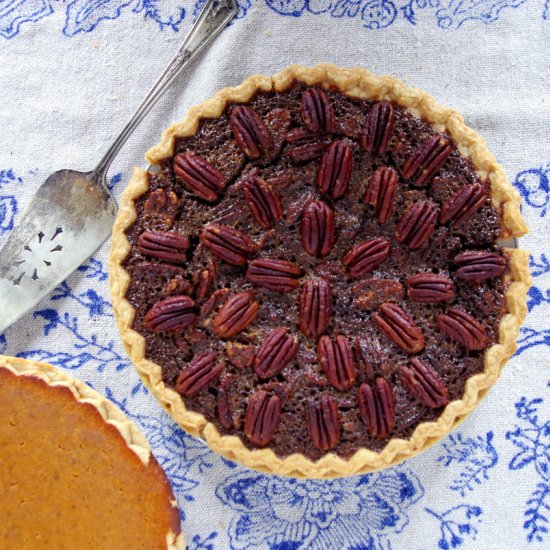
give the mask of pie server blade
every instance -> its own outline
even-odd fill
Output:
[[[0,333],[33,307],[85,261],[111,233],[117,209],[115,200],[102,182],[97,181],[95,172],[83,173],[70,170],[62,170],[51,175],[39,189],[21,219],[20,223],[14,228],[0,254]]]

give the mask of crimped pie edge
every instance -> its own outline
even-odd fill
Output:
[[[149,444],[145,438],[123,412],[110,401],[81,381],[71,377],[63,371],[49,364],[22,358],[0,355],[0,369],[4,368],[17,376],[23,376],[37,378],[45,382],[48,386],[68,388],[77,402],[92,405],[99,413],[105,422],[115,427],[127,445],[138,457],[146,467],[149,463],[152,454]],[[185,550],[185,545],[182,532],[178,535],[170,531],[166,535],[167,550]],[[172,507],[177,508],[176,500],[171,501]]]
[[[136,310],[124,299],[131,278],[121,265],[131,249],[124,231],[137,219],[134,203],[148,188],[146,171],[136,168],[129,184],[122,195],[119,212],[114,226],[109,263],[112,300],[115,316],[125,348],[143,381],[177,423],[190,433],[203,439],[215,451],[229,459],[266,473],[301,478],[333,478],[376,471],[396,464],[421,452],[448,433],[477,405],[497,379],[505,363],[515,350],[519,328],[526,314],[526,295],[531,281],[528,266],[529,253],[519,249],[506,249],[510,259],[510,284],[505,295],[508,312],[500,321],[498,342],[485,351],[484,371],[467,379],[463,397],[448,404],[436,421],[419,423],[409,440],[394,438],[379,453],[366,449],[359,449],[347,460],[330,453],[315,462],[299,453],[281,459],[270,449],[249,450],[238,437],[222,435],[202,414],[187,410],[181,396],[163,384],[161,367],[145,358],[145,339],[131,328]],[[450,109],[440,105],[426,92],[406,85],[400,80],[387,76],[379,77],[362,68],[342,69],[333,65],[324,64],[309,68],[297,65],[289,66],[272,77],[253,75],[237,87],[222,89],[209,100],[190,108],[184,120],[171,126],[163,133],[161,143],[147,151],[146,158],[153,165],[173,155],[175,138],[194,135],[202,118],[219,118],[228,103],[246,103],[259,91],[284,91],[295,81],[332,88],[353,97],[393,100],[429,122],[438,130],[448,132],[457,144],[461,153],[471,159],[478,174],[490,180],[492,204],[501,213],[502,237],[521,236],[528,231],[520,211],[520,195],[510,184],[503,170],[489,151],[483,138],[465,125],[462,116]]]

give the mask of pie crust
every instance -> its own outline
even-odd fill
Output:
[[[528,266],[529,252],[518,249],[504,249],[510,258],[509,285],[506,294],[507,312],[500,321],[498,342],[485,351],[484,372],[469,378],[466,382],[463,398],[449,403],[436,421],[418,424],[410,439],[393,438],[380,453],[361,448],[348,460],[329,452],[315,462],[298,453],[281,459],[270,449],[249,450],[237,436],[220,435],[216,427],[201,414],[188,410],[181,396],[163,383],[161,367],[145,357],[145,339],[132,328],[135,310],[124,298],[131,278],[122,265],[131,248],[124,231],[137,219],[134,203],[148,188],[146,171],[135,167],[132,179],[122,195],[119,213],[114,228],[110,256],[110,285],[115,316],[124,345],[142,380],[176,422],[188,432],[203,439],[215,451],[229,459],[263,472],[299,478],[332,478],[371,472],[394,465],[423,451],[447,434],[471,412],[498,378],[505,363],[515,350],[519,328],[526,314],[526,295],[531,281]],[[388,76],[379,77],[361,68],[343,69],[327,63],[310,68],[293,64],[272,77],[253,75],[237,87],[221,89],[212,99],[191,108],[183,121],[172,126],[163,133],[161,143],[147,151],[146,158],[153,165],[174,154],[175,138],[191,136],[196,133],[201,119],[219,117],[228,103],[246,103],[259,91],[285,91],[296,81],[337,90],[352,97],[393,101],[426,120],[439,131],[446,131],[454,140],[461,154],[470,158],[479,176],[490,180],[492,204],[501,216],[502,238],[518,237],[527,233],[527,227],[520,212],[520,196],[509,182],[503,170],[489,151],[484,140],[473,130],[465,125],[462,116],[449,108],[440,105],[427,93]]]
[[[165,536],[166,548],[170,550],[180,550],[185,548],[183,536],[179,530],[179,516],[177,505],[163,471],[154,458],[146,440],[133,423],[111,402],[82,382],[72,378],[62,371],[48,364],[19,358],[0,355],[0,375],[3,370],[18,377],[27,377],[40,383],[43,389],[37,388],[38,402],[44,396],[45,403],[37,403],[31,414],[40,415],[41,407],[53,407],[55,411],[65,413],[64,420],[70,424],[74,423],[75,430],[82,430],[83,436],[75,436],[75,441],[90,443],[90,447],[84,451],[98,452],[104,442],[108,441],[114,445],[111,449],[117,449],[120,437],[131,452],[129,456],[136,455],[139,460],[132,459],[129,468],[120,470],[152,479],[164,478],[166,487],[158,490],[166,497],[162,514],[165,515],[164,521],[173,516],[178,524],[177,533],[170,528]],[[56,495],[55,508],[67,506],[69,511],[66,515],[61,511],[57,516],[60,521],[77,518],[83,522],[82,514],[89,514],[92,507],[101,504],[100,502],[89,502],[84,506],[76,506],[76,501],[86,502],[87,495],[74,494],[74,498],[64,495],[64,491],[69,489],[63,486]],[[75,456],[80,449],[64,449],[63,455],[67,458],[65,464],[54,465],[54,469],[70,466],[76,470],[72,475],[78,480],[72,486],[70,474],[65,481],[74,490],[91,477],[84,457]],[[32,536],[48,536],[48,533],[32,533],[23,530],[9,534],[17,538],[17,548],[26,548],[25,543],[31,543]],[[41,442],[20,442],[30,448],[24,454],[24,468],[28,468],[31,460],[36,459],[31,448],[40,448]],[[14,405],[12,425],[17,422],[21,427],[31,422],[24,411],[17,411]],[[34,523],[39,523],[48,513],[48,502],[40,502],[39,520],[35,519]],[[99,427],[110,425],[116,429],[114,440],[112,427],[106,430],[105,439],[99,434],[96,410],[100,417]],[[27,394],[28,386],[14,387],[16,392],[26,399],[31,399],[34,394]],[[9,512],[4,522],[7,527],[14,521],[17,529],[17,513],[13,517]],[[43,481],[56,483],[55,479],[48,479],[48,468],[40,473],[45,477]],[[9,548],[11,537],[4,541],[0,527],[0,545],[7,544]],[[82,540],[79,547],[88,548],[93,543],[89,540]],[[28,502],[24,502],[28,513],[34,503],[30,497]],[[105,529],[121,527],[114,519]],[[62,446],[66,444],[66,438],[61,439],[52,444]],[[16,485],[24,485],[26,481],[14,479],[10,481]],[[113,456],[113,461],[124,461],[125,455]],[[57,537],[64,529],[56,529],[50,536]],[[63,547],[63,542],[54,538],[49,541]],[[123,491],[122,487],[115,487],[112,492]],[[35,437],[50,437],[42,432]],[[49,389],[53,390],[48,394],[44,391]],[[51,459],[55,462],[56,458],[52,455]],[[80,410],[80,403],[85,406]],[[3,469],[8,468],[4,462]],[[75,401],[79,404],[74,408]],[[5,446],[10,441],[4,441]]]

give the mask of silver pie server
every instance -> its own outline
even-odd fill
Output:
[[[238,12],[237,0],[208,0],[187,37],[125,127],[95,169],[90,172],[81,172],[67,169],[58,171],[49,176],[40,187],[0,252],[0,334],[33,307],[85,261],[104,241],[111,233],[117,210],[117,205],[107,186],[106,179],[108,169],[124,143],[178,74],[216,37]]]

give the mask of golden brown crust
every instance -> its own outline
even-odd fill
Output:
[[[375,471],[398,463],[424,450],[452,430],[475,406],[497,379],[505,363],[515,350],[518,331],[526,313],[526,294],[530,284],[527,252],[519,249],[506,250],[510,258],[510,282],[506,295],[507,313],[500,322],[498,343],[486,351],[484,371],[467,381],[463,398],[449,403],[437,421],[421,423],[409,439],[392,439],[380,453],[361,448],[349,459],[345,460],[331,453],[314,462],[299,453],[282,459],[269,449],[249,450],[238,437],[220,435],[216,427],[201,414],[187,410],[181,396],[163,384],[161,366],[145,359],[145,339],[131,328],[135,311],[124,297],[131,279],[121,265],[131,248],[124,233],[137,217],[133,202],[147,190],[147,173],[136,168],[134,174],[122,197],[119,214],[114,227],[110,259],[110,284],[115,315],[124,345],[144,382],[178,424],[192,434],[203,438],[212,449],[230,459],[264,472],[294,477],[331,478]],[[461,115],[439,104],[424,91],[410,87],[393,77],[379,77],[361,68],[344,69],[324,64],[310,68],[294,65],[271,77],[252,76],[239,86],[221,90],[211,99],[191,109],[185,119],[164,132],[161,143],[148,150],[146,157],[153,165],[173,154],[175,138],[193,135],[197,130],[200,119],[219,117],[229,102],[240,103],[249,101],[257,91],[284,91],[297,80],[310,84],[333,88],[354,97],[392,100],[431,123],[438,130],[448,132],[457,144],[461,153],[471,159],[478,174],[491,182],[492,203],[501,215],[502,237],[516,237],[526,234],[527,228],[520,211],[520,198],[480,136],[465,125]]]
[[[61,370],[48,364],[20,358],[0,355],[0,369],[4,369],[17,376],[23,376],[38,379],[52,387],[63,388],[70,391],[76,401],[94,407],[99,413],[105,423],[115,428],[131,451],[136,455],[146,467],[154,460],[151,450],[147,441],[132,422],[111,402],[82,382],[71,377]],[[166,535],[167,550],[180,550],[185,548],[182,532],[169,531]],[[178,508],[175,500],[171,502],[173,508]]]

